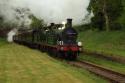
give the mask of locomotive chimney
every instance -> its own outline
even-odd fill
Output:
[[[67,19],[67,28],[72,28],[72,19]]]
[[[52,28],[55,24],[53,23],[51,23]]]

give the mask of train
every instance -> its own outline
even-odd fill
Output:
[[[60,57],[65,59],[76,60],[82,50],[82,42],[76,40],[78,40],[78,34],[77,30],[73,28],[72,24],[72,20],[70,17],[68,20],[67,18],[67,23],[65,24],[59,24],[51,23],[51,25],[37,29],[21,29],[17,31],[19,32],[15,35],[13,37],[14,42],[20,44],[30,47],[39,49],[40,50],[43,52],[47,52],[49,54],[53,56]]]

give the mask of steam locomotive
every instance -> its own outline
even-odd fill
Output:
[[[82,49],[82,44],[81,42],[77,42],[78,33],[72,26],[72,19],[67,19],[67,23],[65,25],[63,24],[57,24],[51,23],[51,25],[46,27],[44,27],[41,29],[33,29],[23,30],[19,30],[17,34],[13,37],[14,42],[34,48],[40,49],[41,51],[46,52],[54,56],[57,56],[62,58],[74,60],[78,58],[77,57],[81,51]],[[64,25],[65,27],[63,30]]]

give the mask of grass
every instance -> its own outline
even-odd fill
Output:
[[[108,54],[118,55],[122,57],[125,57],[125,31],[117,31],[107,32],[103,31],[101,32],[88,30],[88,31],[81,32],[79,36],[79,41],[80,39],[83,43],[84,48],[88,50],[93,51],[102,52]]]
[[[87,71],[82,69],[78,69],[61,62],[58,61],[48,56],[47,55],[47,54],[39,52],[40,51],[30,49],[26,47],[17,45],[15,44],[8,44],[8,43],[0,48],[0,83],[101,83],[106,83],[106,81],[92,74]],[[1,41],[0,44],[2,45]],[[3,43],[5,44],[5,42]]]
[[[82,60],[94,63],[100,66],[104,67],[108,69],[110,69],[117,72],[125,74],[125,64],[121,64],[116,62],[104,59],[100,59],[100,58],[88,55],[81,55],[79,58]]]
[[[3,45],[7,45],[7,42],[4,40],[6,39],[0,38],[0,47],[5,46]]]

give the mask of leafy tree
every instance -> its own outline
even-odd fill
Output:
[[[4,26],[3,25],[3,18],[4,17],[0,16],[0,27]]]
[[[114,25],[119,17],[120,16],[121,16],[123,10],[122,1],[123,0],[91,0],[90,3],[89,7],[88,8],[89,11],[93,11],[94,15],[94,17],[92,19],[92,24],[96,26],[98,28],[100,29],[98,30],[106,29],[106,31],[109,31],[110,30],[112,26],[110,25]]]
[[[32,21],[30,26],[31,28],[35,28],[40,29],[38,28],[43,28],[43,27],[45,24],[43,20],[39,19],[33,15],[30,15],[30,17]]]

